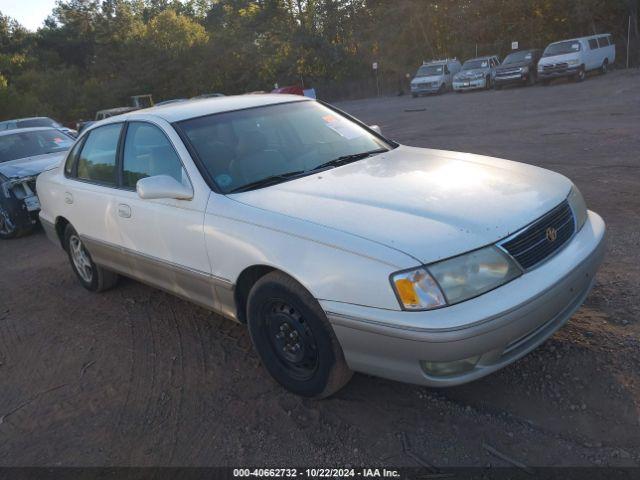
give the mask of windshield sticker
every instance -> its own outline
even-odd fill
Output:
[[[362,131],[354,125],[339,118],[335,116],[331,115],[327,115],[323,117],[323,119],[327,127],[339,135],[348,140],[352,140],[363,136]]]
[[[56,144],[60,144],[65,143],[65,140],[63,138],[59,137],[55,137],[53,140]]]
[[[525,55],[525,59],[528,60],[532,59],[532,55],[533,54],[529,53]]]
[[[218,185],[222,188],[226,188],[230,186],[233,182],[233,180],[231,176],[227,174],[220,174],[215,177],[215,180]]]
[[[483,61],[481,65],[482,68],[486,68],[488,67],[488,63],[487,61]]]
[[[580,45],[577,43],[575,43],[571,45],[571,48],[574,50],[578,51],[580,49]]]

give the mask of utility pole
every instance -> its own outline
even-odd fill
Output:
[[[631,19],[631,15],[629,15],[628,26],[627,47],[626,64],[626,68],[629,69],[630,63],[630,39]]]

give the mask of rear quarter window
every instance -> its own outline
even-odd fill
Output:
[[[599,37],[597,40],[600,48],[606,47],[610,45],[609,38],[608,36],[602,36],[604,37]]]
[[[111,186],[116,184],[116,160],[119,141],[122,128],[121,123],[102,126],[91,131],[85,141],[78,159],[77,168],[77,178],[95,183]]]

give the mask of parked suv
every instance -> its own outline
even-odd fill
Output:
[[[495,69],[500,63],[499,56],[493,55],[491,56],[480,57],[468,60],[463,65],[461,71],[454,76],[453,83],[453,87],[455,91],[460,92],[476,89],[488,89],[492,87],[495,75]]]
[[[578,81],[583,81],[588,71],[599,70],[604,74],[615,61],[615,46],[611,34],[602,34],[551,43],[545,50],[538,64],[538,78],[546,85],[550,79],[561,77],[571,77]]]
[[[504,60],[496,69],[495,81],[495,88],[498,90],[507,85],[514,84],[525,84],[532,85],[536,83],[537,75],[537,65],[542,53],[541,50],[535,49],[530,50],[524,50],[511,53]]]
[[[418,70],[415,76],[411,82],[411,93],[414,98],[420,95],[438,93],[443,93],[451,89],[453,76],[461,70],[461,64],[457,59],[436,60],[429,62],[425,62]]]

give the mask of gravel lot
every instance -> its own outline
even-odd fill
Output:
[[[336,397],[320,402],[301,399],[285,392],[268,377],[252,351],[244,328],[171,296],[127,279],[106,294],[95,295],[83,290],[73,276],[64,253],[48,242],[41,232],[0,246],[0,465],[69,466],[137,465],[215,466],[264,466],[431,465],[500,466],[509,464],[491,453],[489,446],[526,465],[640,465],[640,273],[638,264],[640,237],[640,73],[616,72],[577,84],[561,82],[549,87],[522,88],[415,99],[408,97],[374,99],[340,103],[340,107],[367,122],[379,124],[386,135],[406,144],[485,154],[534,164],[561,172],[578,183],[590,207],[604,217],[609,229],[608,255],[592,294],[567,326],[535,352],[497,374],[468,385],[446,390],[434,390],[358,375]]]

